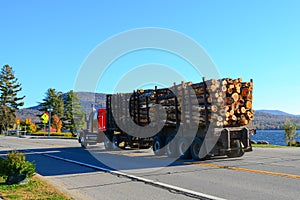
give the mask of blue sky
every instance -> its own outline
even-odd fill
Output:
[[[254,0],[250,1],[228,0],[224,1],[218,0],[177,1],[173,0],[160,1],[156,0],[148,1],[121,0],[81,1],[56,0],[50,1],[32,1],[0,0],[1,15],[0,20],[0,65],[8,64],[12,66],[23,87],[23,92],[26,96],[25,101],[25,107],[33,106],[42,100],[47,89],[54,88],[65,93],[73,88],[77,75],[82,65],[91,52],[100,44],[109,38],[122,32],[133,29],[147,27],[159,27],[174,30],[190,37],[203,47],[215,64],[221,77],[242,77],[245,81],[254,80],[254,109],[277,109],[294,114],[300,114],[300,94],[299,90],[300,82],[299,73],[300,59],[300,2],[296,0],[278,1],[268,1]],[[181,64],[185,66],[184,62],[174,58],[167,59],[168,55],[162,53],[148,54],[146,50],[141,57],[137,52],[136,56],[128,55],[120,65],[127,64],[128,68],[145,63],[162,63],[172,67]],[[112,77],[120,71],[116,62],[111,72]],[[108,88],[104,88],[99,85],[96,90],[107,92]],[[181,70],[188,73],[188,70]],[[192,72],[190,74],[193,80]]]

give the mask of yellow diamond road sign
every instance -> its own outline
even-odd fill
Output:
[[[42,123],[48,123],[49,118],[49,114],[48,113],[44,113],[41,117],[42,121]]]

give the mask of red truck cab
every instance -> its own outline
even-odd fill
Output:
[[[98,121],[98,131],[99,133],[104,132],[105,132],[107,127],[106,126],[106,109],[104,108],[100,108],[102,109],[98,109],[97,119]]]

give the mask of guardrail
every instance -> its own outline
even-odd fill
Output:
[[[7,132],[6,130],[6,134],[4,131],[5,135],[18,135],[16,136],[24,135],[25,136],[27,132],[26,131],[16,130],[8,130]]]

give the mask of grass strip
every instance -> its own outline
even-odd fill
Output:
[[[55,188],[55,187],[40,179],[36,176],[35,176],[31,178],[28,184],[20,185],[16,184],[12,185],[7,185],[6,186],[5,181],[1,176],[0,179],[0,195],[6,200],[23,199],[21,200],[38,199],[60,200],[68,200],[72,199],[72,198],[68,196]]]
[[[267,148],[294,148],[294,146],[282,146],[278,145],[266,144],[252,144],[252,147],[256,147]]]

